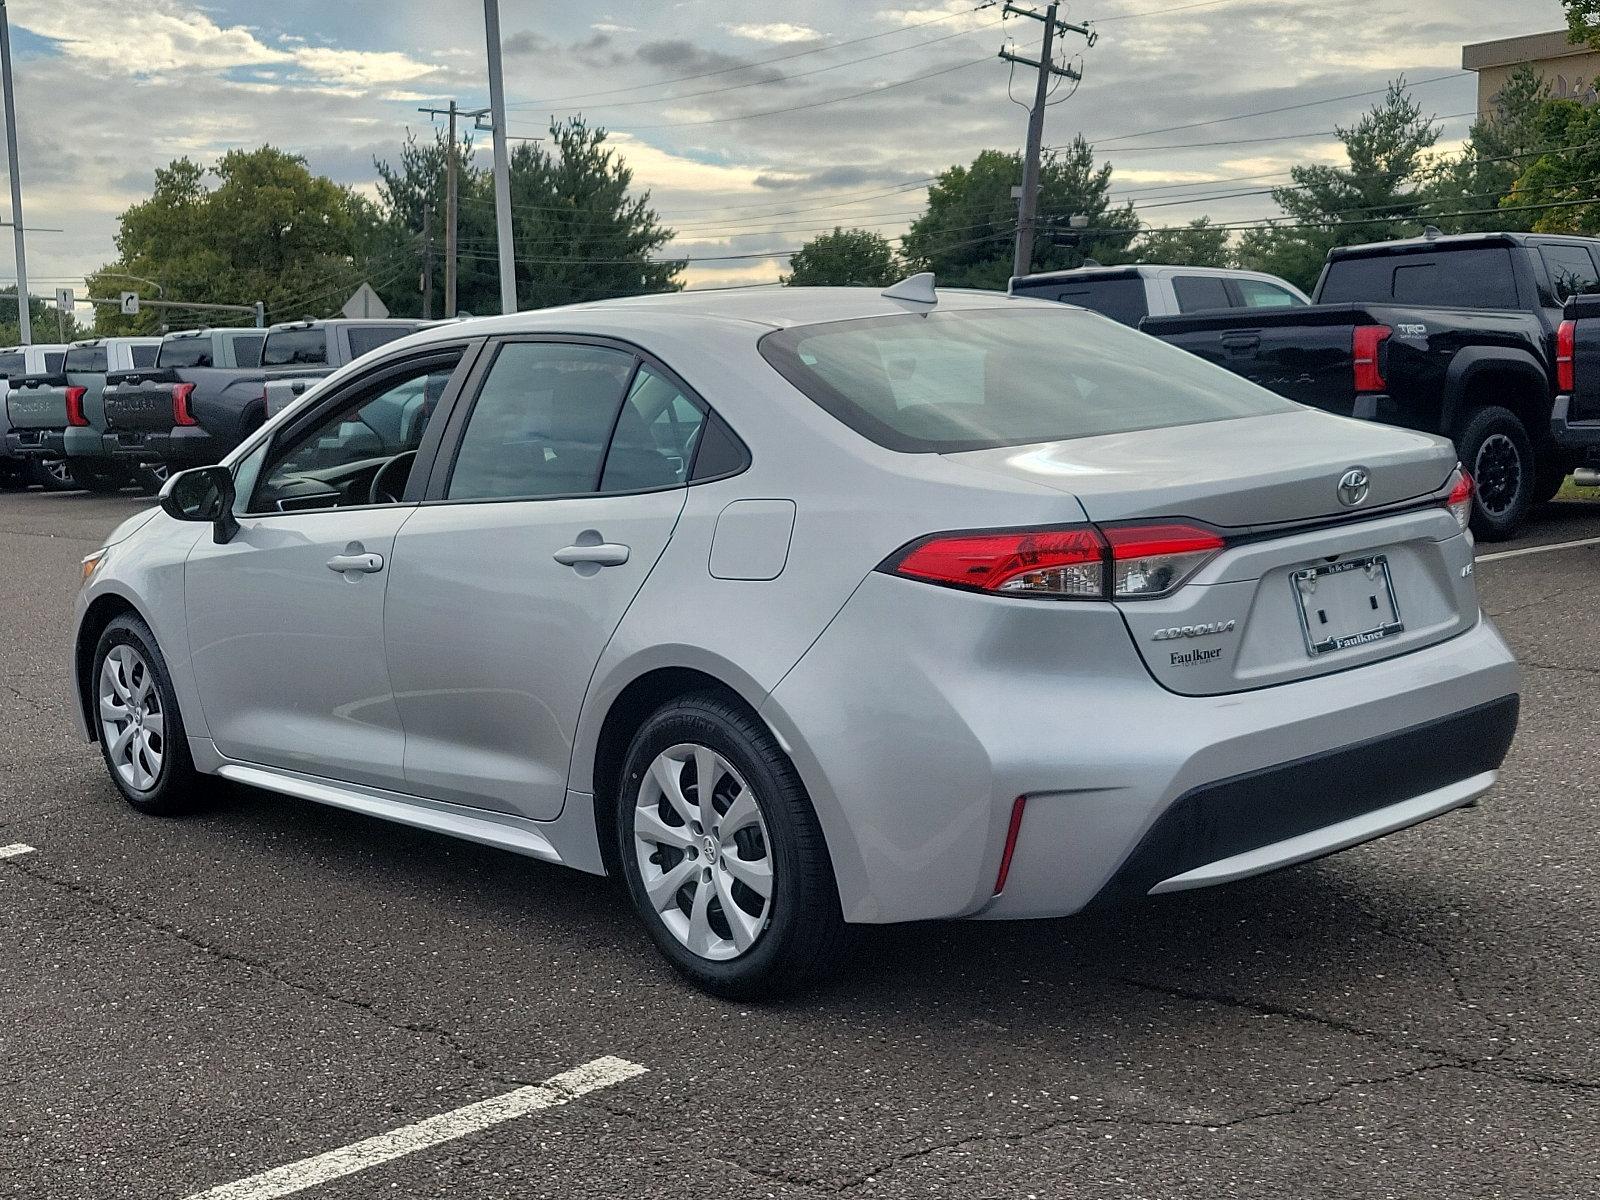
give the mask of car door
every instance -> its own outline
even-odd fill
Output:
[[[429,797],[541,820],[556,817],[564,804],[572,741],[592,671],[622,617],[669,540],[685,501],[685,483],[706,410],[662,369],[640,361],[631,350],[596,342],[534,339],[506,341],[496,349],[472,405],[451,423],[428,499],[399,534],[385,611],[389,668],[405,736],[405,774],[409,790]]]
[[[238,533],[224,545],[203,538],[187,560],[185,588],[193,670],[213,741],[230,758],[351,782],[398,789],[403,783],[403,736],[385,665],[382,604],[390,575],[396,534],[416,507],[406,492],[411,472],[426,475],[438,431],[428,438],[434,408],[462,361],[462,346],[375,366],[327,397],[236,466]]]

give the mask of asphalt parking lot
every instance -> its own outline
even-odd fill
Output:
[[[263,1198],[306,1183],[305,1197],[821,1196],[1118,1197],[1576,1197],[1596,1194],[1600,1171],[1600,837],[1597,833],[1600,503],[1564,502],[1546,511],[1519,543],[1480,547],[1479,588],[1525,666],[1523,727],[1499,787],[1481,806],[1328,860],[1229,888],[1177,895],[1105,916],[1021,925],[935,925],[868,932],[856,968],[813,995],[766,1008],[719,1003],[676,982],[610,882],[220,782],[216,806],[196,818],[155,821],[127,809],[70,725],[60,664],[80,558],[141,499],[32,494],[0,496],[0,847],[32,847],[0,859],[0,1196]],[[369,1159],[369,1169],[316,1182]]]

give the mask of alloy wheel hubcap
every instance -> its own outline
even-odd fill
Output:
[[[769,840],[759,800],[728,760],[708,747],[682,743],[659,753],[640,784],[633,816],[633,833],[638,869],[650,904],[673,937],[698,957],[724,962],[744,954],[756,943],[770,921],[773,890],[773,865]]]
[[[1496,433],[1485,439],[1478,452],[1474,466],[1474,479],[1480,504],[1489,513],[1497,515],[1507,511],[1513,503],[1521,487],[1523,472],[1522,461],[1513,442],[1504,434]]]
[[[45,472],[56,482],[65,483],[71,479],[69,467],[65,460],[50,460],[45,462],[44,467]]]
[[[127,786],[140,793],[153,789],[160,775],[165,752],[164,713],[150,666],[138,649],[125,643],[112,647],[102,664],[97,692],[101,734],[114,770]]]

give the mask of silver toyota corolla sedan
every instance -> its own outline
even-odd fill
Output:
[[[1466,805],[1492,785],[1517,725],[1518,670],[1475,597],[1469,483],[1445,440],[1305,409],[1101,316],[1057,304],[932,289],[925,278],[893,289],[778,289],[632,299],[457,323],[395,341],[336,373],[215,466],[184,472],[86,561],[73,634],[73,681],[84,735],[99,742],[115,784],[137,809],[167,814],[206,798],[210,775],[622,878],[652,938],[674,966],[706,989],[731,996],[793,988],[839,961],[848,924],[1059,916],[1109,901],[1219,884],[1338,851]]]

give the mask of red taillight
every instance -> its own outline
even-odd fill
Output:
[[[1566,320],[1560,324],[1557,335],[1556,366],[1558,391],[1569,393],[1575,390],[1575,343],[1576,321]]]
[[[934,535],[915,543],[883,565],[883,569],[912,579],[1008,595],[1102,600],[1152,598],[1170,593],[1227,544],[1216,532],[1191,523],[1170,521],[1116,526],[1103,530],[1087,525],[1048,530],[1026,530]]]
[[[198,424],[189,407],[189,403],[195,384],[185,382],[173,386],[172,393],[173,414],[175,425],[193,426]]]
[[[83,401],[87,388],[80,386],[68,386],[65,391],[65,399],[68,425],[78,427],[88,426],[89,422],[84,412]]]
[[[1354,327],[1353,336],[1354,384],[1357,393],[1383,392],[1387,386],[1379,361],[1379,351],[1382,344],[1392,336],[1392,330],[1386,326],[1367,325]]]
[[[1014,802],[1012,809],[1001,861],[994,886],[993,895],[997,896],[1001,894],[1005,886],[1018,838],[1026,804],[1026,796],[1018,796]]]
[[[1225,540],[1213,531],[1186,523],[1160,523],[1156,524],[1112,527],[1105,530],[1113,558],[1113,593],[1116,598],[1137,598],[1164,595],[1175,589],[1206,561],[1225,546]]]
[[[1028,530],[973,534],[934,535],[914,544],[891,565],[894,573],[925,581],[992,592],[1099,599],[1105,596],[1105,545],[1096,529],[1082,526],[1050,530]]]
[[[1475,486],[1471,477],[1464,469],[1460,469],[1454,486],[1446,503],[1448,508],[1455,517],[1461,530],[1466,530],[1469,526],[1472,511]]]

